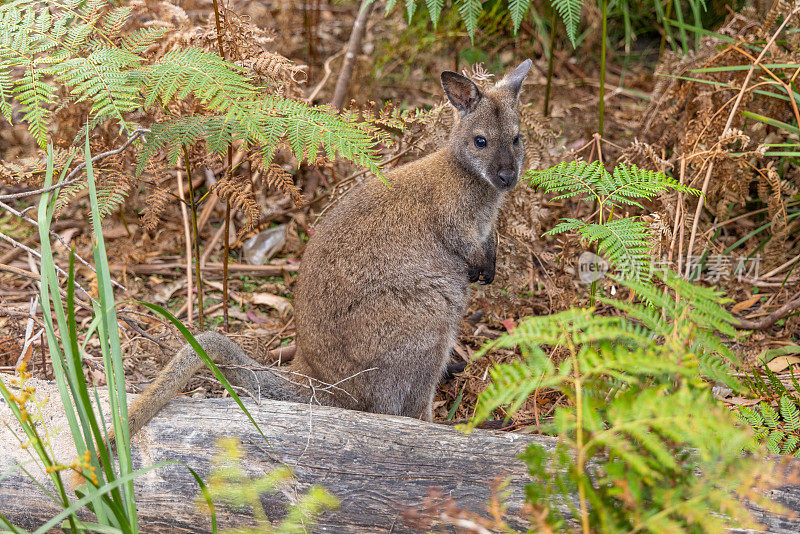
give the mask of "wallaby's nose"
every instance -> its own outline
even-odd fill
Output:
[[[499,181],[503,187],[509,187],[515,183],[516,179],[516,172],[513,170],[500,170],[498,173],[498,177]]]

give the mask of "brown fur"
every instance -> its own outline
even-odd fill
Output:
[[[297,352],[288,373],[246,370],[259,366],[232,341],[214,332],[205,332],[196,338],[233,384],[265,397],[304,402],[311,400],[351,409],[432,419],[432,400],[440,380],[466,306],[470,282],[491,283],[495,274],[495,225],[504,192],[513,187],[521,170],[524,148],[519,136],[517,109],[519,88],[531,65],[528,60],[495,87],[482,95],[470,80],[453,72],[442,73],[443,87],[461,116],[446,148],[386,173],[388,186],[375,178],[361,185],[344,198],[317,227],[305,251],[295,291]],[[152,417],[203,364],[190,346],[184,347],[146,392],[137,399],[130,409],[131,433]],[[477,136],[485,138],[486,146],[480,149]]]

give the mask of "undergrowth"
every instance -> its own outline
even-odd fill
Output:
[[[728,525],[755,525],[748,509],[737,499],[746,496],[762,506],[770,506],[755,490],[760,474],[767,469],[757,456],[758,447],[750,431],[738,424],[733,414],[714,398],[709,380],[720,381],[739,391],[742,385],[729,373],[738,359],[721,338],[735,335],[730,314],[723,308],[720,294],[669,274],[663,276],[664,290],[635,280],[616,280],[651,305],[602,297],[599,301],[621,313],[617,316],[599,315],[594,308],[573,309],[553,315],[523,319],[517,328],[485,346],[479,355],[497,348],[519,347],[523,359],[495,366],[490,373],[492,384],[480,395],[471,428],[500,410],[509,417],[540,390],[556,390],[571,402],[556,409],[553,420],[540,429],[560,439],[553,453],[539,445],[531,445],[523,456],[534,482],[526,486],[526,497],[533,508],[544,512],[551,526],[567,530],[579,523],[582,532],[723,532]]]
[[[228,534],[281,534],[304,533],[315,526],[317,516],[323,511],[336,509],[339,505],[339,500],[321,486],[312,486],[302,494],[297,496],[296,502],[290,505],[284,519],[274,526],[266,514],[260,497],[266,493],[275,494],[293,478],[291,470],[286,466],[275,468],[266,475],[256,478],[250,478],[242,467],[245,461],[241,443],[235,439],[220,439],[217,445],[219,451],[212,461],[212,469],[208,479],[208,491],[213,501],[238,510],[252,510],[256,524],[252,526],[225,530]],[[198,499],[198,506],[206,506],[205,499]]]
[[[597,252],[604,256],[624,279],[650,280],[651,274],[651,252],[653,238],[650,228],[638,215],[624,217],[619,215],[631,208],[645,209],[640,200],[650,200],[667,191],[675,191],[698,196],[700,191],[688,187],[661,172],[645,170],[633,165],[618,163],[612,172],[607,171],[602,162],[566,161],[543,171],[529,170],[524,177],[530,186],[554,195],[553,200],[572,199],[591,204],[596,214],[596,222],[588,222],[575,218],[564,218],[544,236],[572,232],[577,233],[583,243],[596,247]],[[592,295],[594,299],[594,284]]]
[[[229,480],[232,471],[211,476],[209,488],[191,467],[181,462],[165,461],[134,470],[128,424],[126,384],[114,294],[100,221],[98,199],[87,135],[85,147],[86,168],[92,218],[92,239],[97,281],[97,296],[82,289],[83,295],[76,295],[74,250],[71,255],[65,290],[61,288],[50,243],[50,232],[56,196],[54,191],[44,192],[39,203],[39,229],[42,246],[40,296],[48,348],[59,393],[59,400],[68,422],[68,431],[78,456],[71,462],[56,457],[48,429],[39,415],[43,404],[34,386],[29,385],[25,360],[17,369],[18,378],[0,379],[0,392],[19,428],[9,427],[21,446],[50,478],[56,493],[45,492],[63,510],[37,529],[37,533],[60,527],[71,532],[101,532],[134,534],[140,531],[133,484],[136,477],[171,463],[180,463],[191,472],[211,513],[212,532],[217,531],[213,500],[238,503],[237,498],[274,488],[263,481],[276,483],[289,477],[288,468],[281,468],[251,486],[239,479]],[[288,513],[275,532],[301,532],[321,511],[335,507],[336,501],[322,488],[312,488]],[[89,385],[84,374],[85,348],[95,335],[99,342],[110,407],[108,413],[103,413],[96,389]],[[263,433],[232,387],[186,328],[171,314],[159,306],[150,304],[149,308],[171,320],[206,363],[259,432]],[[76,305],[92,311],[91,320],[85,331],[78,331]],[[53,149],[49,146],[44,185],[51,186],[55,174]],[[0,513],[0,524],[16,534],[25,532]],[[254,508],[259,532],[270,531],[262,520],[263,513]],[[67,470],[77,475],[78,484],[73,488],[62,476]],[[23,464],[17,464],[15,469],[20,469],[38,485],[39,481]],[[77,512],[84,509],[91,511],[96,520],[81,519]],[[66,167],[61,174],[62,181],[67,171]],[[232,461],[239,462],[234,453]]]
[[[166,193],[157,180],[141,180],[143,171],[181,162],[190,177],[192,164],[207,163],[209,154],[223,161],[230,150],[245,152],[266,185],[281,188],[299,203],[303,201],[289,173],[273,161],[278,150],[287,149],[298,162],[319,165],[341,157],[380,176],[378,145],[393,143],[390,135],[356,112],[335,113],[327,106],[311,106],[299,99],[300,70],[288,60],[264,48],[271,39],[264,32],[222,10],[227,33],[234,36],[228,57],[221,57],[214,41],[201,40],[196,30],[185,26],[188,18],[181,8],[165,3],[146,9],[136,2],[118,4],[107,0],[56,0],[43,6],[39,0],[15,0],[0,7],[0,111],[8,122],[25,124],[41,149],[65,133],[51,131],[56,121],[64,131],[62,116],[66,111],[84,121],[73,140],[60,139],[61,144],[80,144],[88,131],[107,140],[142,132],[143,143],[136,142],[138,154],[135,177],[128,172],[122,160],[103,162],[115,171],[100,186],[101,214],[116,210],[136,183],[154,186],[162,205]],[[16,165],[3,165],[0,175],[8,184],[24,181],[37,186],[43,170],[37,157]],[[235,209],[252,206],[252,196],[241,183],[232,184],[231,177],[220,179],[219,196],[230,199]],[[67,199],[86,187],[86,180],[77,180],[62,192]],[[83,152],[60,148],[57,157],[81,156]],[[137,19],[156,18],[134,29]],[[248,42],[236,42],[245,35],[251,36]],[[251,210],[250,225],[256,224]]]
[[[741,406],[736,413],[743,421],[754,429],[757,440],[761,443],[773,454],[800,456],[800,393],[800,385],[796,376],[791,372],[787,384],[768,368],[764,368],[764,376],[756,369],[748,373],[743,380],[752,394],[760,399],[755,406]],[[800,352],[800,347],[792,346],[795,351]]]

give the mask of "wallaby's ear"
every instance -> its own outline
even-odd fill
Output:
[[[524,80],[531,68],[532,64],[531,59],[527,59],[517,67],[500,82],[507,87],[515,98],[519,96],[521,87]]]
[[[442,86],[448,98],[461,115],[463,115],[473,110],[482,97],[481,92],[472,80],[462,75],[452,71],[444,71],[441,75],[441,80]]]

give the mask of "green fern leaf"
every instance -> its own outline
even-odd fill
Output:
[[[444,0],[426,0],[426,4],[428,9],[430,18],[433,24],[434,28],[436,28],[440,19],[441,12],[444,5]]]
[[[597,249],[599,254],[603,255],[620,273],[623,278],[648,278],[650,265],[649,258],[650,244],[648,227],[641,221],[634,217],[612,220],[605,224],[588,223],[575,219],[566,219],[544,235],[551,235],[568,231],[577,231],[582,242],[593,243],[598,243]]]
[[[768,403],[762,402],[759,406],[766,425],[767,426],[772,429],[778,428],[779,424],[779,416],[777,412]]]
[[[13,110],[10,102],[12,95],[14,83],[11,74],[11,69],[10,65],[2,60],[2,55],[0,55],[0,112],[10,123],[12,120],[12,112]]]
[[[524,17],[527,13],[530,5],[530,0],[509,0],[509,10],[514,27],[514,33],[516,34]]]
[[[792,398],[788,395],[782,395],[779,401],[780,414],[786,427],[791,431],[797,432],[796,431],[800,430],[800,410],[797,405],[797,401]]]
[[[774,454],[781,454],[781,443],[786,437],[786,433],[780,429],[776,429],[771,432],[768,437],[766,441],[766,445],[769,451]]]
[[[397,0],[387,0],[385,8],[385,11],[387,14],[396,6]]]
[[[565,25],[567,34],[573,46],[575,48],[578,31],[583,0],[551,0],[552,7],[557,11]]]
[[[131,84],[127,71],[139,65],[139,59],[136,55],[112,47],[100,47],[86,57],[74,57],[54,65],[52,70],[57,80],[65,85],[77,98],[77,102],[88,100],[92,102],[92,111],[101,121],[108,117],[118,121],[123,127],[127,126],[126,114],[138,108],[140,104],[137,85]]]
[[[468,33],[472,41],[474,41],[474,36],[478,26],[478,19],[483,10],[482,1],[480,0],[458,0],[458,11],[465,24]]]
[[[645,198],[650,199],[667,190],[673,190],[699,196],[701,191],[686,186],[660,172],[641,169],[634,165],[628,165],[618,164],[613,173],[601,186],[601,196],[610,200],[612,204],[622,204],[633,205],[643,208],[641,204],[632,200],[632,198]]]
[[[406,0],[406,5],[407,19],[409,23],[410,24],[417,7],[417,3],[416,0]]]
[[[51,113],[47,106],[55,99],[55,88],[49,83],[42,79],[49,72],[44,69],[36,69],[32,64],[25,73],[24,78],[11,90],[24,109],[23,120],[27,122],[30,133],[36,140],[40,148],[46,148],[47,142],[47,134]]]
[[[568,162],[562,162],[551,168],[539,171],[530,169],[523,178],[528,181],[531,186],[557,195],[553,200],[558,200],[582,195],[586,201],[600,200],[598,188],[604,179],[610,176],[601,163],[596,161],[589,163],[582,161],[572,161]]]

